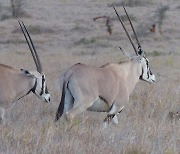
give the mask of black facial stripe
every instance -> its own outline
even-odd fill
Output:
[[[144,79],[142,78],[144,71],[143,66],[142,68],[142,73],[140,77],[138,78],[140,79]]]
[[[34,93],[35,93],[35,90],[37,86],[37,79],[36,79],[34,87],[30,90]]]
[[[149,71],[147,71],[147,74],[149,80]]]
[[[45,83],[44,85],[45,81],[44,74],[42,77],[42,86],[40,94],[41,96],[44,92],[44,87]]]
[[[45,92],[47,95],[48,91],[47,87],[46,86]]]
[[[149,64],[147,60],[146,62],[147,66],[147,68],[149,68]]]
[[[149,64],[147,58],[146,60],[147,70],[147,75],[149,80]]]

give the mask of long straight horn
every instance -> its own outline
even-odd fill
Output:
[[[120,22],[121,22],[122,26],[123,27],[125,31],[127,36],[128,36],[128,38],[130,41],[137,56],[138,54],[137,50],[128,32],[127,31],[123,22],[116,10],[114,6],[113,5],[113,9],[115,10],[116,15],[117,15]]]
[[[18,21],[19,24],[23,33],[25,38],[30,50],[34,60],[37,70],[39,73],[42,73],[42,68],[40,60],[35,48],[35,47],[29,33],[27,29],[22,21],[20,21],[22,22]]]
[[[134,27],[130,18],[127,12],[125,7],[123,6],[125,12],[127,16],[129,21],[134,34],[136,40],[138,45],[138,48],[142,48],[141,47],[140,43],[137,37],[137,35],[135,31]]]

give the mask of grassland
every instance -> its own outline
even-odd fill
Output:
[[[167,1],[161,5],[169,7],[162,23],[161,32],[157,29],[155,33],[147,31],[153,23],[158,24],[158,18],[155,17],[160,1],[155,1],[151,0],[151,3],[130,3],[134,6],[127,6],[129,14],[134,17],[133,23],[138,32],[141,43],[148,56],[152,70],[156,76],[157,82],[153,85],[140,81],[137,85],[122,113],[118,116],[119,120],[119,125],[110,125],[104,129],[103,120],[107,114],[104,113],[86,112],[76,117],[71,125],[60,122],[54,123],[55,113],[59,104],[61,93],[59,86],[59,77],[67,68],[78,62],[99,66],[109,62],[117,62],[125,58],[118,48],[120,46],[125,50],[133,54],[133,51],[120,24],[116,18],[115,14],[110,6],[112,4],[116,4],[119,12],[124,14],[120,6],[114,1],[100,0],[96,1],[90,0],[83,1],[79,0],[74,1],[70,0],[65,1],[54,0],[50,1],[46,0],[35,0],[37,1],[28,2],[24,9],[29,16],[21,18],[25,23],[31,34],[41,59],[44,71],[46,75],[49,90],[52,96],[51,102],[48,104],[42,103],[35,95],[31,94],[15,103],[9,109],[6,113],[6,124],[0,124],[0,153],[47,153],[78,154],[76,153],[89,154],[99,153],[108,154],[144,154],[148,153],[155,154],[176,154],[180,153],[180,86],[180,50],[179,43],[180,39],[179,34],[180,30],[178,26],[180,22],[179,18],[180,4],[178,0]],[[22,68],[31,70],[36,69],[33,61],[17,22],[17,19],[9,18],[0,22],[0,62],[16,68]],[[106,30],[105,21],[101,20],[94,22],[92,18],[103,15],[108,15],[112,20],[112,35],[110,36]],[[124,23],[129,26],[128,21]],[[143,32],[140,31],[139,26]]]

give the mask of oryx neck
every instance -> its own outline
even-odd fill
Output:
[[[126,79],[128,90],[130,95],[131,94],[135,86],[139,80],[140,74],[141,76],[141,70],[142,72],[140,64],[136,61],[132,60],[130,60],[125,67],[126,74],[126,76],[127,74]]]
[[[21,79],[20,81],[17,81],[18,85],[19,85],[17,89],[16,88],[17,94],[16,98],[18,99],[15,99],[16,101],[22,98],[27,95],[31,92],[35,93],[34,92],[37,86],[37,78],[30,76],[24,75],[26,74],[22,74],[20,75]],[[21,83],[23,84],[20,84]]]
[[[37,77],[35,80],[35,83],[33,87],[27,94],[28,94],[32,91],[34,94],[37,86]]]

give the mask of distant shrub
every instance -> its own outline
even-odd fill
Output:
[[[180,9],[180,6],[175,7],[178,9]]]
[[[145,154],[147,153],[142,150],[140,149],[142,148],[136,147],[127,147],[123,153],[126,154]]]
[[[11,16],[10,9],[7,7],[3,6],[2,2],[1,4],[0,2],[0,19],[1,21],[4,20],[11,18]]]
[[[11,0],[10,2],[10,6],[6,6],[3,2],[1,3],[0,4],[0,19],[1,21],[6,20],[12,18],[24,17],[29,18],[30,16],[29,14],[25,12],[24,8],[25,4],[25,0]]]
[[[163,5],[161,4],[157,9],[155,12],[155,17],[159,18],[157,20],[157,22],[159,30],[159,31],[162,35],[162,27],[164,19],[166,18],[165,13],[169,10],[169,6],[167,5]]]
[[[11,0],[11,7],[12,13],[12,17],[15,18],[22,16],[25,14],[26,14],[24,10],[23,9],[25,5],[25,0]]]
[[[85,45],[92,44],[96,42],[96,39],[94,38],[90,39],[82,38],[81,39],[75,42],[74,44],[77,45],[81,45],[81,44]]]
[[[180,112],[178,111],[173,111],[169,112],[169,116],[168,114],[170,120],[178,120],[176,121],[180,120]]]
[[[137,29],[137,35],[140,36],[144,37],[150,34],[152,34],[152,28],[153,24],[155,27],[153,28],[155,28],[153,33],[156,32],[156,28],[157,26],[157,30],[161,35],[162,33],[162,28],[164,21],[166,18],[166,13],[169,9],[169,6],[168,5],[164,5],[160,4],[153,12],[149,12],[147,18],[138,24]]]

